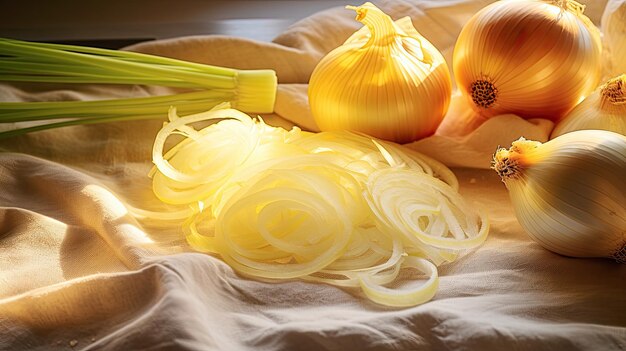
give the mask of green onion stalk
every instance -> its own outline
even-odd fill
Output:
[[[82,46],[29,42],[0,38],[0,82],[27,82],[94,84],[136,84],[190,89],[190,91],[176,94],[134,98],[82,101],[30,102],[0,102],[0,123],[9,123],[33,121],[45,121],[39,125],[0,132],[0,139],[37,131],[74,125],[146,119],[159,119],[165,117],[170,106],[176,106],[178,111],[189,114],[205,111],[223,102],[229,102],[231,106],[245,112],[262,113],[273,113],[277,83],[276,73],[272,70],[242,70],[196,63],[128,51],[103,49]]]

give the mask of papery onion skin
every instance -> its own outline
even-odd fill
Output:
[[[601,44],[599,31],[582,13],[581,9],[570,9],[579,6],[572,1],[561,1],[562,8],[547,1],[532,0],[514,1],[509,0],[497,2],[486,7],[473,16],[461,31],[454,50],[453,61],[454,73],[457,85],[475,110],[485,117],[506,113],[513,113],[525,118],[541,118],[558,120],[595,89],[601,77]]]
[[[403,143],[414,141],[433,134],[443,118],[449,106],[451,91],[451,80],[447,65],[439,51],[415,30],[408,18],[395,22],[371,4],[367,3],[357,8],[357,19],[367,25],[352,36],[345,44],[332,51],[319,62],[312,74],[309,84],[309,100],[312,114],[319,128],[323,131],[343,130],[358,131],[381,139]]]
[[[610,257],[624,263],[626,258],[626,136],[603,130],[582,130],[565,134],[543,144],[538,142],[521,139],[513,143],[510,149],[499,149],[495,154],[493,167],[501,177],[507,188],[519,223],[534,240],[547,249],[563,255],[575,257]]]
[[[552,139],[569,132],[577,130],[594,129],[612,131],[626,136],[626,75],[623,74],[610,80],[601,86],[589,96],[579,104],[560,121],[556,124],[554,129],[551,134]]]

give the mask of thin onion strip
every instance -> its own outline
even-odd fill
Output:
[[[164,202],[188,206],[167,218],[184,218],[183,231],[191,247],[199,251],[216,254],[240,274],[260,280],[297,279],[359,289],[372,301],[389,306],[404,307],[426,302],[434,296],[438,285],[437,265],[455,261],[461,250],[478,247],[486,239],[489,223],[484,213],[476,214],[457,192],[459,182],[449,169],[437,161],[396,144],[375,140],[363,135],[347,132],[308,133],[295,128],[290,131],[266,125],[260,118],[255,120],[236,110],[222,105],[205,113],[180,117],[171,109],[168,122],[157,135],[153,151],[154,168],[152,172],[154,194]],[[425,282],[409,289],[391,289],[385,285],[395,283],[403,269],[415,269],[428,276]],[[171,134],[183,137],[164,154],[165,143]],[[201,129],[194,128],[192,124],[209,121],[218,122]],[[158,213],[145,212],[143,218],[158,217]]]
[[[412,256],[407,256],[402,263],[402,268],[414,268],[424,273],[428,276],[428,280],[422,285],[412,289],[402,290],[394,290],[383,286],[374,281],[373,275],[363,274],[359,276],[359,282],[362,289],[366,296],[372,301],[389,306],[396,307],[406,307],[418,305],[431,300],[437,291],[439,280],[436,266],[428,260]]]

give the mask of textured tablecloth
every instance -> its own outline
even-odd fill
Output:
[[[440,287],[432,302],[408,309],[383,308],[366,300],[359,291],[303,282],[265,283],[242,278],[218,258],[193,252],[185,242],[179,223],[163,226],[138,221],[129,214],[128,205],[161,211],[169,209],[153,197],[149,176],[152,142],[163,121],[130,122],[93,126],[80,126],[32,134],[0,142],[0,203],[0,350],[470,350],[626,350],[626,266],[602,259],[571,259],[548,252],[529,239],[517,222],[505,189],[495,173],[487,169],[496,145],[507,145],[520,136],[545,141],[553,125],[545,120],[525,121],[513,115],[495,117],[478,127],[465,125],[469,114],[458,96],[437,135],[409,145],[452,165],[467,199],[488,210],[493,227],[485,244],[455,262],[440,267]],[[306,83],[317,61],[359,27],[352,12],[338,7],[300,21],[270,43],[220,36],[189,37],[140,44],[129,49],[206,63],[243,68],[274,68],[280,83],[275,113],[264,120],[287,128],[294,124],[313,131],[316,127],[307,109]],[[450,64],[455,39],[468,17],[491,1],[449,0],[443,1],[407,0],[378,3],[394,18],[410,15],[417,29],[442,51]],[[1,101],[24,101],[126,97],[163,93],[162,89],[133,86],[117,86],[1,85]],[[589,15],[598,22],[605,2],[589,2]]]

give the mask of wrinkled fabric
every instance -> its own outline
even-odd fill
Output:
[[[467,200],[488,211],[492,224],[488,241],[455,262],[440,267],[440,288],[431,302],[407,309],[384,308],[369,301],[358,290],[294,281],[271,283],[242,278],[217,257],[195,252],[186,244],[178,222],[143,221],[129,214],[132,207],[158,211],[171,210],[154,197],[149,176],[152,142],[163,121],[141,121],[74,127],[35,133],[0,142],[0,169],[0,350],[511,350],[626,350],[626,267],[604,259],[573,259],[550,253],[528,238],[515,218],[506,189],[489,165],[495,146],[505,146],[522,135],[530,139],[547,140],[553,123],[504,115],[479,123],[471,118],[462,98],[456,95],[447,117],[435,135],[408,145],[452,166]],[[142,43],[127,49],[194,61],[240,68],[274,68],[280,81],[275,114],[264,116],[266,122],[288,128],[295,124],[307,130],[318,130],[308,110],[306,91],[308,78],[319,59],[360,27],[351,11],[336,7],[299,21],[270,43],[220,36],[201,36]],[[441,50],[450,64],[455,39],[467,18],[491,1],[451,0],[441,1],[407,0],[379,2],[380,7],[394,18],[410,16],[417,29]],[[133,86],[91,86],[79,88],[65,85],[0,84],[0,101],[78,100],[153,95],[168,89]],[[603,9],[603,2],[589,2],[590,17],[597,22]]]

